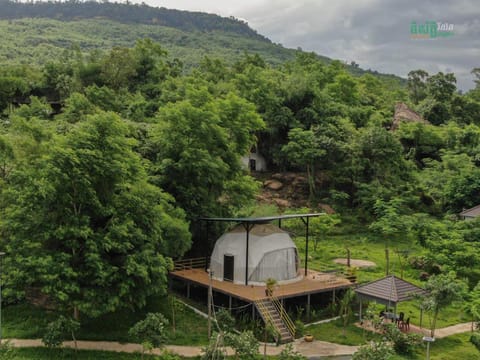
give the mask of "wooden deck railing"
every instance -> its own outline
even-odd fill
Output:
[[[174,262],[174,267],[173,271],[176,271],[192,269],[196,269],[200,268],[207,269],[208,265],[209,259],[208,257],[202,257],[198,258],[194,258],[178,260]]]

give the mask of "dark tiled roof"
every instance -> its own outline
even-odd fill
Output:
[[[469,217],[475,217],[480,216],[480,205],[478,205],[474,207],[463,211],[460,214],[460,216]]]
[[[416,294],[420,294],[426,291],[412,284],[393,275],[357,287],[355,290],[359,295],[364,295],[368,297],[375,298],[396,303],[411,299]]]

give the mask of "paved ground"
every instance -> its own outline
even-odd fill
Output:
[[[301,339],[297,339],[293,344],[294,349],[310,359],[320,359],[321,357],[336,356],[341,356],[339,359],[343,358],[348,359],[358,348],[358,346],[351,346],[343,345],[321,341],[315,341],[308,343]],[[137,344],[102,341],[78,341],[77,345],[79,349],[88,350],[97,350],[132,353],[137,352],[141,352],[141,346]],[[471,331],[471,323],[464,323],[442,328],[435,331],[435,338],[440,338],[452,335]],[[195,346],[177,346],[169,345],[164,348],[173,353],[186,357],[194,357],[201,354],[201,347]],[[44,346],[40,339],[7,339],[14,347],[40,347]],[[267,354],[272,356],[277,355],[282,351],[283,346],[267,345]],[[74,347],[74,343],[70,341],[63,344],[67,347]],[[159,355],[164,351],[159,349],[154,349],[153,353]],[[264,350],[263,344],[260,347],[260,353],[263,354]],[[233,354],[232,349],[227,349],[227,354]],[[422,329],[419,331],[424,331],[427,329]]]

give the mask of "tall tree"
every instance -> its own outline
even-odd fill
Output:
[[[426,87],[426,81],[429,75],[426,71],[420,69],[418,70],[410,71],[408,74],[407,86],[410,94],[410,98],[414,104],[417,104],[427,96]]]
[[[462,299],[465,294],[466,288],[465,284],[457,279],[455,273],[451,272],[450,273],[431,276],[425,285],[426,294],[422,297],[422,304],[423,308],[432,313],[431,328],[431,335],[433,338],[435,334],[436,324],[440,311],[454,302],[454,301]]]
[[[89,316],[97,316],[124,306],[144,306],[147,295],[164,292],[171,261],[168,257],[182,255],[189,246],[190,236],[183,211],[173,206],[171,197],[149,183],[140,158],[133,151],[134,141],[128,137],[127,127],[115,114],[101,113],[89,117],[68,134],[50,141],[48,153],[18,169],[12,174],[10,187],[4,192],[1,227],[3,249],[12,254],[5,262],[9,295],[21,296],[28,287],[38,287],[65,310],[73,310],[76,317],[80,311]]]
[[[263,122],[256,113],[253,105],[231,93],[224,98],[214,99],[205,87],[196,88],[188,87],[186,99],[168,104],[159,111],[157,123],[152,130],[151,146],[154,165],[152,171],[158,184],[173,196],[186,212],[191,220],[202,216],[232,214],[247,203],[253,200],[256,187],[255,183],[242,166],[240,157],[249,153],[250,149],[255,143],[254,132],[263,128]]]

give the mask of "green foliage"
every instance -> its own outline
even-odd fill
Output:
[[[412,355],[415,351],[416,347],[420,345],[422,341],[420,335],[412,333],[404,333],[398,329],[397,324],[386,324],[385,327],[385,334],[387,341],[393,344],[393,348],[396,353],[402,355]]]
[[[189,246],[190,237],[183,211],[173,206],[171,197],[149,183],[140,159],[132,150],[134,143],[127,135],[126,126],[113,114],[102,113],[91,117],[64,137],[50,141],[47,155],[17,169],[5,196],[2,226],[5,249],[16,253],[4,262],[10,276],[7,280],[11,293],[6,295],[22,296],[25,287],[35,284],[65,309],[78,309],[90,316],[97,316],[124,306],[143,306],[147,295],[162,292],[166,284],[166,274],[172,263],[166,256],[181,255]]]
[[[223,360],[227,358],[226,353],[224,346],[224,333],[213,333],[210,339],[209,343],[206,347],[202,348],[202,354],[201,359],[206,360]]]
[[[7,340],[3,340],[0,344],[0,358],[3,360],[12,360],[16,358],[14,351],[14,349],[10,342]]]
[[[477,331],[470,336],[470,341],[480,352],[480,335]]]
[[[345,337],[347,324],[349,323],[353,314],[353,304],[355,297],[355,292],[351,289],[353,288],[348,288],[345,292],[342,298],[339,303],[339,315],[341,318],[343,325],[343,334]]]
[[[242,359],[248,360],[252,360],[256,359],[259,352],[259,343],[252,331],[244,331],[239,334],[233,333],[225,333],[225,341],[226,345],[230,346],[234,349],[236,357]]]
[[[304,335],[305,331],[305,324],[299,319],[298,318],[295,322],[295,336],[297,337],[301,337]]]
[[[225,332],[233,331],[235,324],[235,318],[231,315],[229,311],[225,309],[221,309],[220,311],[216,312],[215,317],[216,315],[216,320],[221,330]]]
[[[424,309],[432,314],[431,327],[431,336],[434,337],[438,315],[440,311],[457,300],[461,300],[465,296],[466,288],[466,284],[456,278],[456,274],[453,272],[449,272],[449,273],[431,276],[426,283],[424,287],[426,293],[420,297],[422,303],[421,305]]]
[[[394,354],[394,351],[390,345],[385,342],[375,342],[373,341],[368,344],[361,346],[358,351],[353,354],[352,360],[386,360],[391,359]]]
[[[161,347],[167,342],[167,331],[165,327],[168,325],[168,320],[160,313],[148,313],[144,320],[137,322],[129,331],[129,336],[135,341],[142,344],[143,351],[149,351],[156,347]]]
[[[285,345],[285,346],[282,350],[278,356],[278,360],[306,360],[307,358],[298,352],[293,349],[293,344],[289,343]]]
[[[58,319],[48,324],[44,334],[42,338],[42,341],[47,347],[52,348],[61,346],[64,341],[69,337],[73,340],[75,340],[75,333],[80,329],[80,323],[71,318],[60,316]]]

